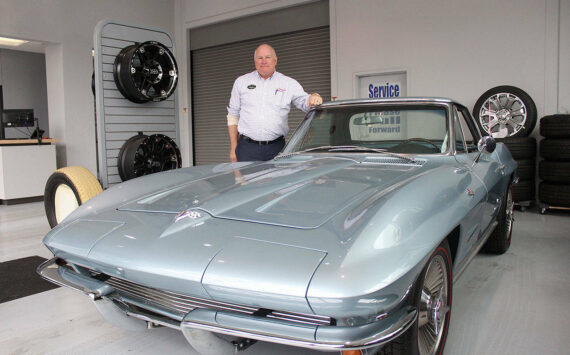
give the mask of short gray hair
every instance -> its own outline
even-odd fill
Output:
[[[278,58],[277,57],[277,55],[275,49],[270,45],[266,43],[261,43],[263,44],[258,45],[254,51],[254,58],[255,60],[257,50],[262,46],[267,46],[272,50],[274,57]]]

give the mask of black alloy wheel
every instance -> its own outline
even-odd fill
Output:
[[[176,88],[178,76],[178,69],[174,56],[167,47],[158,42],[152,41],[125,47],[117,56],[114,65],[114,78],[117,86],[122,95],[129,100],[136,103],[143,103],[151,101],[162,101],[170,97]]]
[[[127,140],[120,150],[118,158],[118,169],[120,177],[124,181],[137,177],[163,171],[181,168],[181,154],[175,142],[167,136],[160,134],[148,135],[140,134]]]

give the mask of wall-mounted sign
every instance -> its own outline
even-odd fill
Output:
[[[363,98],[388,98],[403,97],[407,96],[407,79],[405,71],[400,71],[398,72],[394,72],[371,74],[357,74],[358,97]]]

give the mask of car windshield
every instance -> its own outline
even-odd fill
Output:
[[[290,153],[307,151],[316,152],[386,152],[410,154],[437,154],[447,152],[449,143],[448,134],[447,111],[445,107],[439,106],[373,107],[339,107],[318,109],[310,113],[293,136],[283,153]]]

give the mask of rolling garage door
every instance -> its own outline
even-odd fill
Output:
[[[253,61],[254,50],[259,44],[268,43],[276,49],[278,58],[277,71],[297,80],[307,93],[319,92],[325,101],[329,101],[331,93],[330,84],[330,45],[329,26],[259,38],[191,51],[192,75],[192,100],[194,165],[229,162],[229,139],[227,131],[227,108],[233,83],[236,78],[255,69]],[[290,136],[304,117],[305,113],[292,106],[289,118]]]

